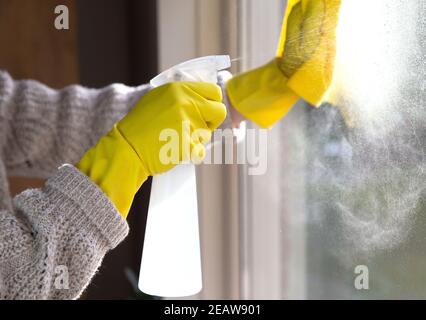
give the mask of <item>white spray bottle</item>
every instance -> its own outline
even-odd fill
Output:
[[[192,295],[202,291],[202,279],[199,234],[197,196],[195,166],[189,162],[178,166],[166,173],[153,178],[141,265],[139,280],[139,289],[147,294],[164,297],[180,297]],[[151,85],[155,87],[174,81],[199,81],[217,83],[218,71],[229,68],[231,63],[228,55],[210,56],[198,58],[181,63],[163,72],[151,80]]]

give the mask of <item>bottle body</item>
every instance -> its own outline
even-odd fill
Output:
[[[202,290],[202,279],[199,234],[197,192],[195,166],[191,163],[179,165],[168,172],[158,176],[153,177],[143,251],[138,285],[140,290],[147,294],[164,297],[182,297],[196,294]],[[165,71],[151,80],[151,85],[155,87],[174,81],[199,81],[216,83],[218,71],[230,67],[230,56],[208,56],[187,61]]]
[[[193,295],[202,290],[202,281],[197,200],[195,166],[191,164],[181,164],[165,174],[154,177],[152,184],[151,193],[139,281],[139,290],[151,295],[166,297],[179,297]]]

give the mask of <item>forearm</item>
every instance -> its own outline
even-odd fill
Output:
[[[128,226],[103,192],[84,175],[72,166],[66,166],[59,169],[57,173],[49,179],[43,189],[27,190],[15,198],[12,211],[0,210],[0,294],[2,298],[13,299],[73,299],[79,297],[90,281],[100,264],[106,252],[119,244],[128,232]]]
[[[0,127],[1,145],[9,175],[41,177],[46,178],[62,163],[76,163],[88,148],[96,143],[98,139],[112,128],[113,124],[123,117],[140,97],[148,90],[150,86],[142,86],[134,88],[116,84],[100,89],[90,89],[75,85],[58,90],[50,88],[36,81],[27,80],[15,81],[6,72],[0,72]]]

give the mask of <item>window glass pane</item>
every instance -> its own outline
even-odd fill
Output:
[[[424,1],[379,1],[343,1],[337,44],[338,49],[333,104],[324,105],[319,109],[307,108],[307,155],[306,186],[308,214],[307,227],[307,288],[308,298],[426,298],[424,287],[426,280],[426,204],[425,200],[426,180],[426,106],[425,26],[424,13],[426,8]],[[368,270],[368,291],[356,280],[363,271]]]

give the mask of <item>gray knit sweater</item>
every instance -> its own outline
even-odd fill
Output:
[[[70,86],[60,90],[54,90],[32,80],[17,81],[12,79],[8,73],[0,71],[0,299],[73,299],[79,297],[92,278],[107,251],[117,246],[129,232],[127,224],[103,192],[83,174],[73,166],[90,146],[94,145],[100,136],[108,132],[114,123],[125,115],[131,106],[148,90],[148,85],[132,88],[115,84],[99,90],[84,88],[80,86]],[[43,188],[27,190],[12,199],[9,193],[7,175],[49,178]]]

